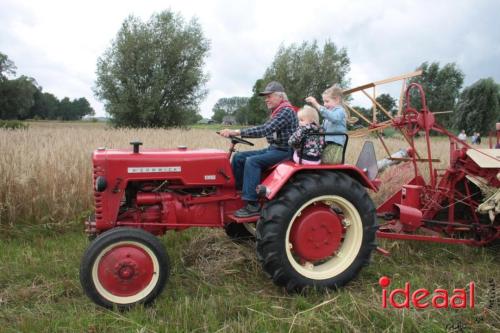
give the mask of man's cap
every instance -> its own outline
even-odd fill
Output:
[[[269,83],[266,85],[265,90],[259,93],[259,96],[263,96],[268,95],[275,92],[285,92],[283,87],[279,82],[273,81]]]

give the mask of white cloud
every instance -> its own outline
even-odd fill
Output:
[[[493,1],[326,1],[293,2],[285,1],[207,1],[179,0],[167,2],[156,0],[132,1],[58,1],[0,0],[0,51],[8,55],[18,66],[17,74],[34,77],[43,88],[61,98],[66,96],[73,98],[86,97],[100,116],[104,113],[102,104],[95,100],[92,93],[95,77],[96,61],[110,45],[124,19],[131,14],[146,20],[154,13],[170,8],[187,18],[197,16],[207,38],[211,40],[210,56],[206,61],[206,68],[210,73],[209,94],[201,106],[203,116],[209,116],[213,105],[220,97],[249,96],[254,83],[270,64],[279,46],[315,39],[322,41],[330,39],[340,47],[345,47],[351,60],[350,82],[356,85],[411,71],[424,61],[456,62],[466,75],[466,86],[483,77],[491,77],[500,82],[500,21],[496,17],[500,7],[500,3]],[[387,89],[394,97],[399,98],[398,86]]]

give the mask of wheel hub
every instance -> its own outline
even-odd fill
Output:
[[[133,278],[136,273],[136,270],[137,266],[134,262],[130,261],[126,261],[115,265],[117,272],[117,274],[118,278],[126,280]]]
[[[342,227],[341,218],[327,206],[322,204],[312,206],[308,207],[301,212],[301,214],[293,223],[290,235],[290,240],[292,247],[292,251],[303,259],[310,261],[324,259],[334,254],[340,246],[342,233]]]
[[[149,255],[142,249],[136,246],[127,244],[115,247],[110,250],[103,256],[99,262],[97,271],[99,280],[104,288],[114,295],[123,297],[135,295],[144,289],[150,283],[155,272],[153,263]]]

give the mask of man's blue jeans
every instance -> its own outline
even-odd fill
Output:
[[[235,178],[237,191],[238,190],[242,189],[242,199],[248,201],[257,201],[258,199],[256,188],[260,183],[262,171],[282,161],[290,158],[292,153],[292,149],[282,150],[271,146],[261,150],[240,152],[234,155],[232,162],[232,168]]]

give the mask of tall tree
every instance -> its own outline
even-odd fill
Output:
[[[8,56],[0,52],[0,83],[7,80],[7,75],[15,75],[15,71],[16,67],[13,61],[8,58]]]
[[[195,18],[187,24],[180,15],[168,10],[152,16],[148,22],[144,23],[132,15],[125,20],[110,48],[97,61],[97,78],[95,92],[98,98],[104,101],[106,110],[111,116],[113,122],[119,126],[144,127],[158,127],[183,125],[193,120],[198,112],[198,105],[207,92],[203,88],[208,76],[203,72],[204,59],[209,49],[209,42],[203,35],[201,28]]]
[[[57,119],[62,120],[73,120],[73,105],[71,101],[68,97],[64,97],[60,102],[58,106],[57,115]]]
[[[95,113],[93,109],[87,99],[82,97],[83,98],[75,99],[72,102],[72,114],[75,120],[79,120],[88,115],[95,115]]]
[[[21,120],[29,118],[31,109],[34,104],[34,95],[38,88],[34,79],[24,76],[18,78],[13,80],[6,80],[0,84],[0,119],[21,119]]]
[[[376,99],[377,102],[387,111],[392,115],[394,115],[396,110],[396,100],[393,98],[388,94],[380,94]],[[377,110],[377,122],[381,122],[385,121],[389,119],[386,114],[382,111],[381,110]]]
[[[31,118],[39,119],[43,119],[47,118],[47,109],[45,105],[44,105],[42,89],[37,89],[34,94],[33,99],[34,97],[34,101],[33,105],[30,110]]]
[[[304,103],[304,98],[310,95],[320,97],[322,92],[331,85],[337,84],[343,87],[349,83],[346,77],[349,70],[350,61],[348,57],[345,49],[338,49],[336,45],[332,42],[327,40],[321,49],[316,40],[310,42],[304,42],[300,45],[294,44],[288,47],[280,47],[271,66],[265,71],[264,80],[267,81],[276,80],[283,84],[290,100],[294,104],[299,105]]]
[[[247,118],[245,123],[253,125],[261,123],[269,116],[269,112],[263,102],[262,97],[258,96],[258,93],[264,90],[266,83],[265,79],[260,79],[255,82],[252,91],[253,93],[251,97],[248,102]]]
[[[53,94],[45,92],[46,93],[42,92],[42,89],[37,89],[34,95],[34,104],[31,109],[30,114],[31,114],[30,118],[49,119],[57,119],[57,112],[59,104],[59,100]]]
[[[221,123],[225,116],[230,116],[241,119],[237,119],[239,123],[246,123],[245,118],[245,111],[248,104],[249,97],[239,97],[235,97],[225,98],[220,98],[216,103],[212,109],[213,113],[212,119],[216,122]]]
[[[421,84],[425,93],[427,106],[431,112],[446,111],[454,110],[456,105],[460,90],[463,84],[464,76],[463,72],[457,67],[455,63],[449,63],[441,68],[438,62],[434,62],[429,65],[428,62],[424,62],[419,68],[423,70],[423,75],[413,78],[409,81]],[[453,127],[453,115],[447,114],[440,114],[437,119],[438,123],[448,128]],[[415,93],[415,89],[411,99],[412,105],[419,109],[421,108],[421,103],[420,96]]]
[[[265,72],[264,76],[261,81],[256,82],[254,89],[254,94],[250,102],[251,112],[255,114],[255,118],[266,117],[267,113],[264,105],[261,100],[257,97],[259,91],[270,81],[275,80],[280,82],[284,87],[291,103],[295,105],[300,106],[304,104],[304,98],[311,95],[317,98],[321,97],[321,93],[331,85],[337,84],[344,88],[349,82],[346,77],[349,70],[350,61],[344,48],[339,49],[332,41],[327,40],[321,48],[315,40],[311,42],[304,42],[300,45],[294,44],[288,47],[281,46],[276,55],[271,65]],[[256,105],[259,109],[253,109]]]
[[[464,89],[460,95],[455,116],[455,128],[459,130],[463,129],[468,133],[478,132],[485,136],[493,129],[494,123],[500,121],[500,86],[491,78],[479,80],[470,86]]]

